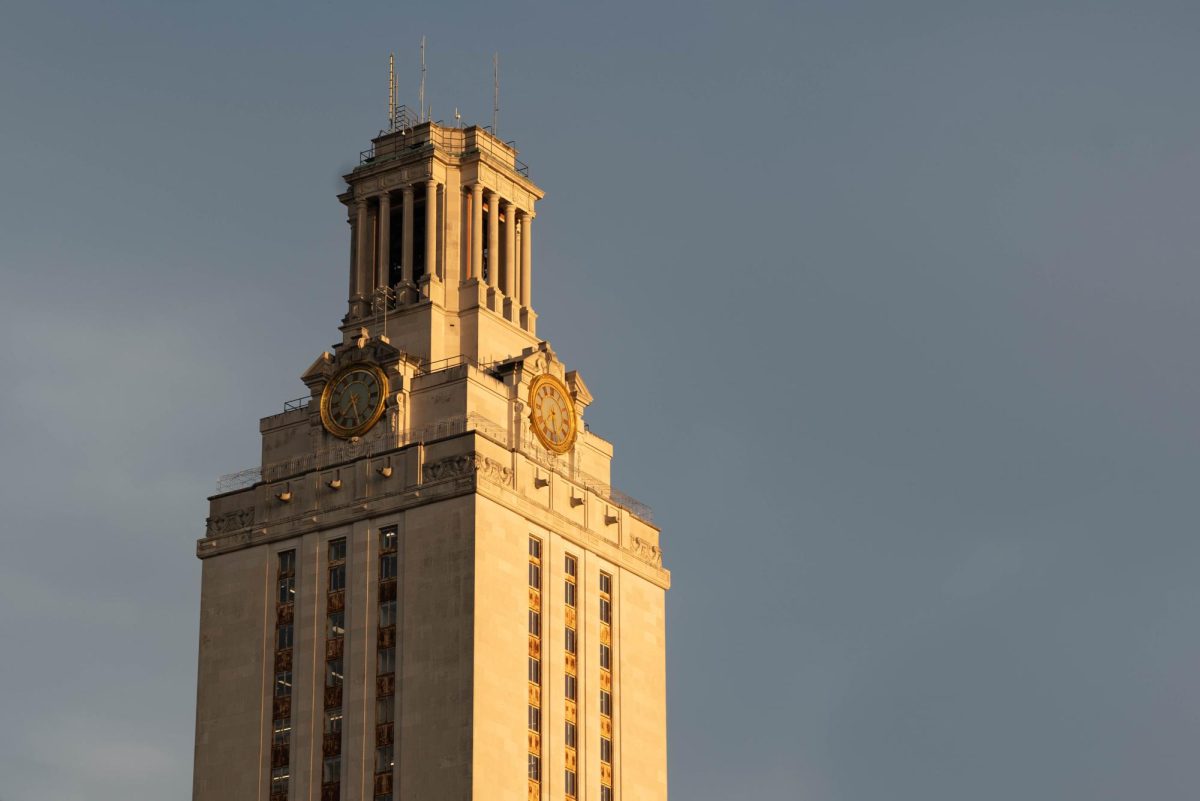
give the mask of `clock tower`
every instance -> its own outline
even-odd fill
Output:
[[[537,333],[532,290],[533,223],[542,194],[513,148],[482,127],[450,127],[410,118],[402,106],[345,179],[350,242],[348,303],[337,343],[302,372],[308,394],[261,420],[262,465],[221,479],[196,553],[203,564],[193,801],[432,801],[613,801],[663,801],[667,798],[664,599],[669,580],[650,510],[611,485],[612,445],[586,426],[590,389]]]

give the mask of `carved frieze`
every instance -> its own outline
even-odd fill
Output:
[[[629,550],[636,556],[646,562],[657,567],[662,567],[662,551],[658,546],[635,535],[631,539],[631,544]]]
[[[489,481],[507,486],[513,486],[513,470],[495,460],[478,453],[469,453],[446,458],[425,464],[423,471],[424,481],[431,482],[445,480],[474,474],[481,476]]]
[[[254,506],[229,512],[206,519],[206,535],[211,536],[236,531],[251,526],[254,521]]]

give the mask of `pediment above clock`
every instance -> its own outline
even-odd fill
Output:
[[[572,393],[573,399],[578,406],[585,407],[592,403],[593,397],[584,382],[578,371],[573,370],[566,373],[565,377],[566,383]]]
[[[333,353],[326,352],[321,354],[301,377],[303,382],[310,388],[324,384],[334,374],[346,366],[360,362],[374,363],[385,369],[409,358],[404,352],[394,347],[383,337],[369,337],[365,328],[357,336],[349,337],[342,344],[335,347]]]
[[[566,373],[565,366],[557,357],[553,350],[547,342],[542,341],[536,348],[527,348],[521,355],[513,357],[502,364],[492,367],[496,372],[516,372],[521,383],[527,383],[539,375],[548,374],[557,378],[561,381],[565,381]]]

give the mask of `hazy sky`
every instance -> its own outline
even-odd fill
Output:
[[[428,98],[437,119],[490,122],[492,51],[501,51],[501,126],[544,189],[533,250],[539,330],[596,395],[588,421],[617,447],[613,483],[654,506],[675,584],[668,596],[670,782],[674,800],[945,801],[1195,799],[1200,785],[1200,541],[1197,537],[1200,292],[1200,6],[1193,2],[489,3],[485,4],[57,2],[8,2],[0,14],[0,509],[0,800],[190,799],[199,577],[194,551],[217,475],[257,464],[257,420],[305,391],[298,375],[339,336],[349,247],[339,180],[385,122],[387,52],[397,51],[403,101],[416,104],[418,37],[428,35]]]

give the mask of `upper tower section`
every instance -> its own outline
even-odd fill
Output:
[[[528,168],[517,159],[517,150],[481,126],[447,127],[434,122],[410,123],[402,109],[392,116],[394,129],[381,133],[360,156],[360,165],[344,177],[348,188],[338,199],[347,206],[351,237],[348,312],[341,326],[346,337],[356,337],[364,326],[373,334],[385,334],[394,346],[429,364],[462,356],[483,363],[507,358],[537,344],[536,317],[532,307],[532,231],[536,202],[545,195],[528,177]]]

